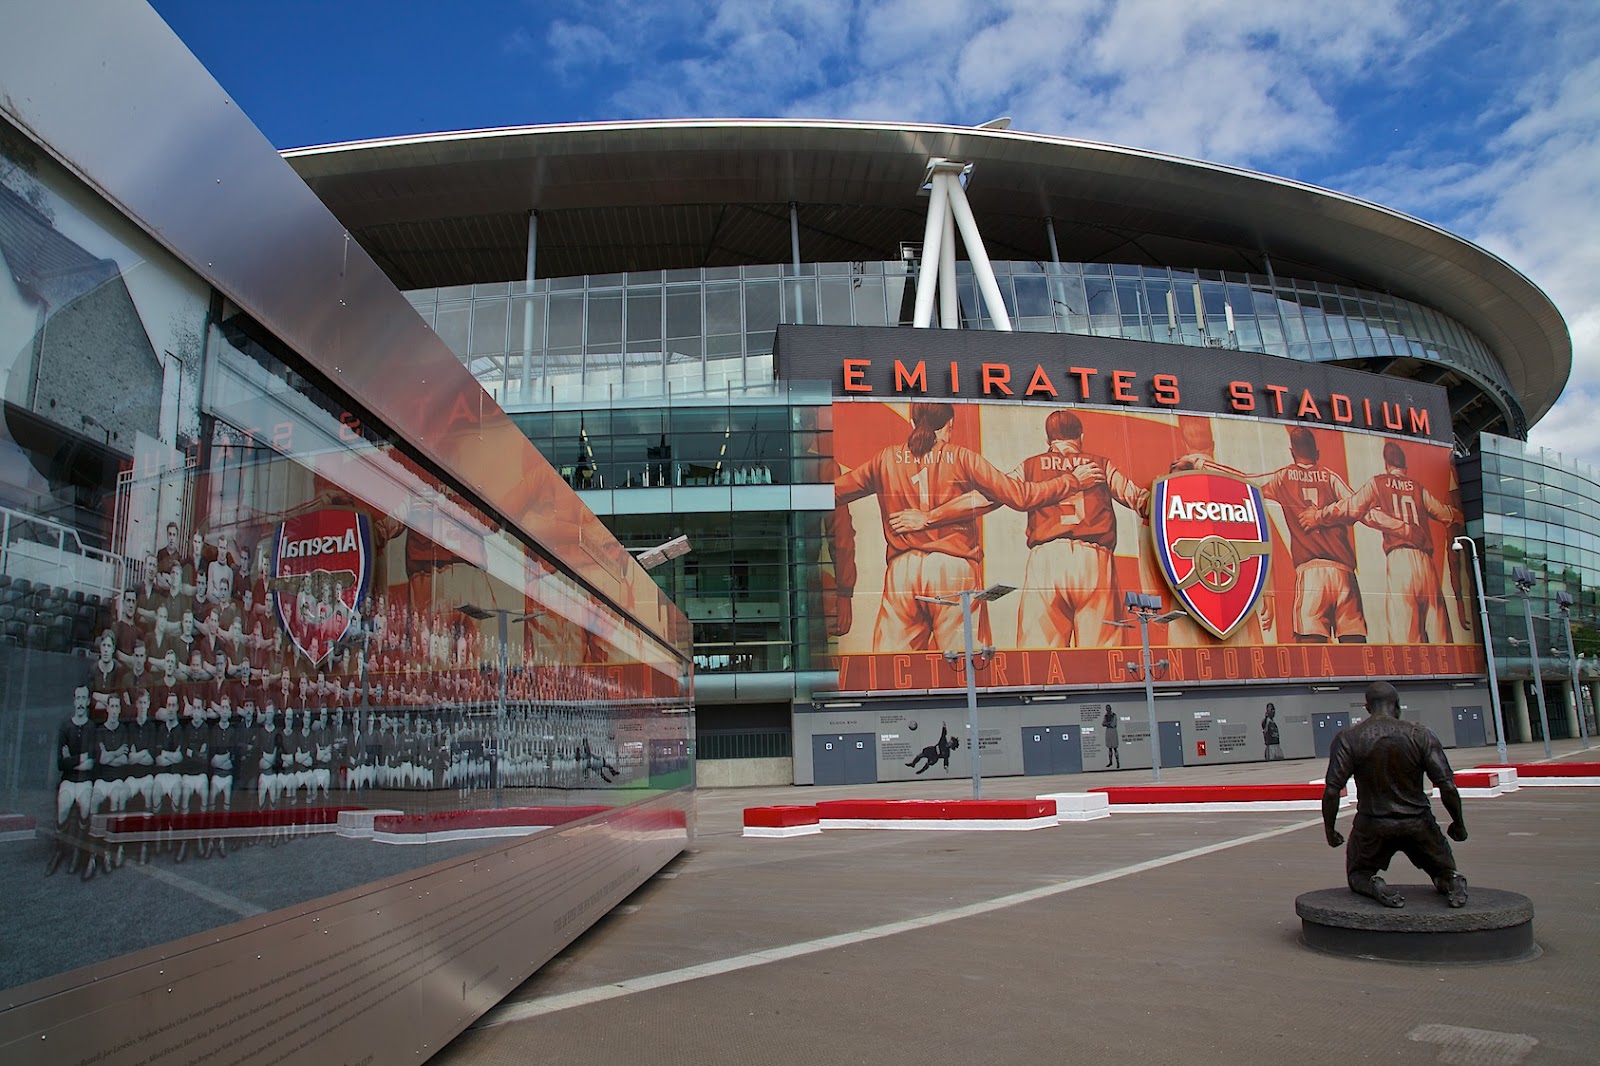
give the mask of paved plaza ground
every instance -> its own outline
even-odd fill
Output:
[[[1522,892],[1533,899],[1539,957],[1521,963],[1459,966],[1407,965],[1324,956],[1299,945],[1295,895],[1343,883],[1343,855],[1326,847],[1317,813],[1125,815],[1031,832],[834,831],[792,839],[741,838],[743,807],[846,797],[969,798],[970,779],[955,777],[867,786],[706,790],[698,794],[699,832],[686,852],[432,1060],[444,1066],[545,1063],[983,1064],[988,1063],[1449,1063],[1481,1065],[1600,1062],[1600,788],[1529,788],[1494,799],[1465,799],[1470,840],[1454,847],[1471,884]],[[1162,784],[1285,783],[1320,778],[1322,760],[1163,771]],[[1001,798],[1151,781],[1149,770],[985,780],[983,796]],[[1449,752],[1457,770],[1495,759],[1490,748]],[[1541,761],[1543,746],[1514,745],[1510,761]],[[1425,883],[1400,857],[1391,883]],[[1586,759],[1577,742],[1556,742],[1557,760]]]

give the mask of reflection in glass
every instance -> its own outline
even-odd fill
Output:
[[[102,202],[0,127],[0,367],[5,385],[0,433],[0,667],[9,684],[0,730],[0,814],[23,835],[0,850],[0,868],[22,913],[8,929],[6,988],[482,849],[488,836],[521,835],[692,782],[687,650],[667,647],[566,573],[324,381],[266,330],[221,298]],[[507,345],[543,346],[545,297],[507,297],[505,285],[452,292],[434,320],[481,379],[504,385]],[[556,297],[548,333],[557,342],[540,382],[579,381],[584,368],[584,294]],[[576,467],[606,451],[589,440],[581,418],[569,437]],[[592,368],[620,374],[620,357],[589,354]],[[118,915],[84,936],[86,912]]]

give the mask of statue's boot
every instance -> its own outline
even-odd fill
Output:
[[[1400,908],[1405,906],[1405,897],[1398,891],[1389,887],[1381,876],[1374,875],[1369,878],[1352,876],[1349,880],[1350,888],[1355,892],[1372,898],[1384,906],[1392,908]]]
[[[1456,873],[1434,878],[1435,888],[1446,897],[1448,905],[1453,908],[1464,907],[1468,900],[1467,882],[1464,876]]]

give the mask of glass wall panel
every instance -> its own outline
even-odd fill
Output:
[[[685,660],[605,603],[427,464],[272,336],[60,169],[0,127],[0,372],[4,381],[0,476],[0,670],[7,679],[0,785],[8,827],[28,830],[0,851],[0,866],[24,917],[9,922],[2,987],[15,986],[483,849],[483,826],[536,825],[529,811],[615,806],[689,784],[692,725]],[[444,309],[457,354],[477,351],[473,372],[504,382],[509,298],[500,285]],[[565,299],[573,373],[582,366],[582,294]],[[340,835],[341,815],[364,813],[366,840]],[[86,913],[115,915],[84,936]],[[589,446],[581,422],[572,449]]]

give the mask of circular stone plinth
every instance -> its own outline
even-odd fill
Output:
[[[1391,885],[1406,897],[1404,908],[1389,908],[1345,888],[1326,889],[1303,894],[1296,898],[1295,910],[1302,920],[1302,942],[1313,949],[1345,956],[1407,962],[1464,962],[1513,961],[1534,957],[1538,952],[1532,932],[1533,906],[1528,897],[1511,892],[1472,886],[1466,906],[1453,909],[1431,885]]]

